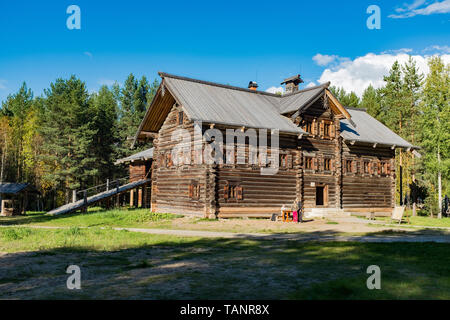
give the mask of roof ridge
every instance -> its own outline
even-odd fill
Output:
[[[252,90],[240,87],[222,84],[220,83],[213,82],[201,80],[187,77],[175,75],[163,72],[158,72],[158,73],[162,78],[167,77],[182,80],[189,81],[197,83],[219,87],[246,92],[252,93],[255,94],[260,94],[275,97],[282,97],[280,95],[263,91],[256,90]]]
[[[302,93],[316,89],[321,88],[328,88],[331,83],[331,82],[327,81],[329,82],[327,82],[323,84],[307,88],[297,91],[283,95],[282,96],[282,97],[286,97],[295,95],[301,93]]]
[[[358,111],[362,111],[367,113],[367,109],[365,108],[352,107],[344,106],[345,109],[353,110]]]

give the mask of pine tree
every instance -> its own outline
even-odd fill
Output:
[[[116,151],[116,145],[118,141],[116,133],[117,131],[117,120],[118,104],[113,91],[108,89],[106,86],[102,86],[99,91],[91,96],[89,101],[93,116],[92,121],[92,129],[96,128],[97,133],[94,138],[91,152],[96,159],[95,166],[98,172],[95,183],[96,184],[114,176],[115,168],[114,163]]]
[[[360,107],[366,109],[367,113],[368,113],[373,117],[382,122],[384,122],[383,120],[383,116],[381,108],[381,97],[379,91],[375,89],[372,85],[368,86],[363,93],[361,101]]]
[[[85,83],[73,76],[69,80],[58,79],[45,90],[46,98],[45,111],[41,128],[41,133],[44,139],[42,148],[43,152],[42,159],[45,164],[45,172],[44,179],[56,189],[61,190],[60,199],[64,198],[67,203],[69,201],[70,191],[87,185],[89,179],[97,173],[95,166],[95,155],[92,154],[94,137],[98,129],[92,127],[94,115],[90,109],[88,101],[89,97]]]
[[[333,86],[332,85],[329,89],[336,97],[341,103],[343,105],[346,107],[351,107],[358,108],[360,103],[360,100],[356,93],[354,92],[347,93],[344,88],[337,88]]]
[[[425,152],[423,159],[424,167],[424,175],[429,181],[430,188],[433,194],[434,201],[437,200],[439,208],[438,217],[442,218],[442,180],[444,180],[444,185],[448,184],[450,169],[450,65],[445,66],[440,56],[434,56],[428,62],[430,71],[426,78],[423,93],[423,99],[420,105],[421,113],[419,120],[421,144]],[[433,186],[437,184],[437,188]]]
[[[10,151],[11,155],[13,158],[13,167],[15,172],[11,180],[19,182],[27,180],[26,179],[24,170],[25,162],[23,151],[25,131],[25,124],[27,120],[29,112],[33,102],[33,93],[27,86],[25,82],[24,82],[17,93],[8,96],[6,102],[3,103],[2,110],[2,114],[9,115],[10,123],[12,130],[11,135],[12,147]]]
[[[156,79],[150,86],[145,76],[139,81],[136,80],[133,74],[130,74],[126,80],[124,86],[121,91],[120,100],[119,134],[120,143],[119,152],[119,157],[128,155],[135,151],[130,150],[131,143],[150,103],[154,96],[159,85],[159,83]]]

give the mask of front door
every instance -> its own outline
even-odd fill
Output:
[[[318,187],[316,187],[316,206],[323,206],[324,204],[324,187],[322,186]]]

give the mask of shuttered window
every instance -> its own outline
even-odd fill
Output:
[[[280,168],[292,168],[292,155],[288,154],[281,154],[280,157]]]
[[[184,114],[183,111],[179,111],[177,114],[177,118],[176,121],[178,125],[182,125],[183,123],[184,118]]]
[[[313,158],[311,157],[305,157],[305,169],[307,169],[312,170],[313,168]]]
[[[354,161],[350,160],[346,160],[346,166],[345,168],[347,173],[349,173],[353,172],[353,167],[352,162]]]
[[[188,192],[189,198],[191,198],[193,200],[198,200],[200,197],[200,185],[195,181],[191,181],[191,182],[188,187]]]
[[[370,172],[370,163],[369,161],[365,161],[363,162],[364,168],[364,172],[365,174],[369,174]]]
[[[243,200],[244,195],[242,194],[244,193],[243,188],[240,184],[241,183],[227,181],[224,187],[224,199],[227,200]]]
[[[331,159],[329,158],[325,158],[324,161],[324,171],[331,171]]]

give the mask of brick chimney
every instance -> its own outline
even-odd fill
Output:
[[[250,90],[256,91],[258,87],[258,84],[256,82],[252,81],[250,81],[248,87]]]
[[[286,85],[285,89],[286,93],[292,93],[298,91],[299,87],[299,84],[304,82],[301,78],[299,74],[294,76],[293,76],[286,79],[281,83],[281,85],[285,84]]]

